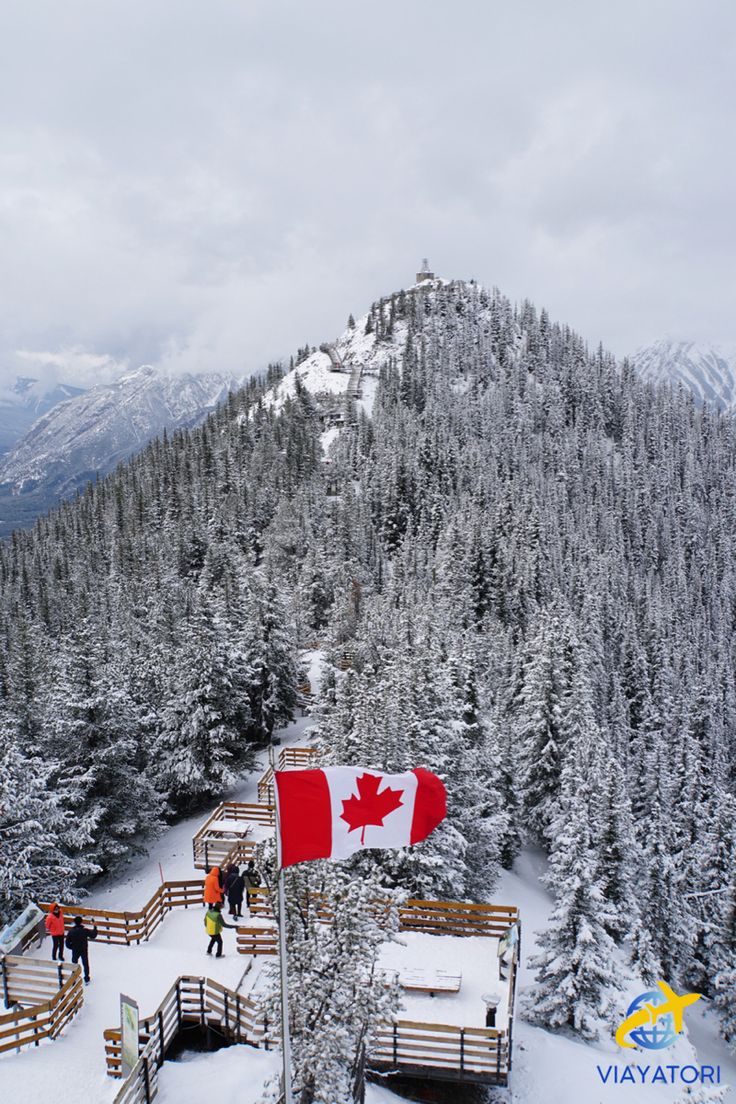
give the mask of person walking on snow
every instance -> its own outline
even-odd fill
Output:
[[[82,916],[76,916],[72,927],[66,937],[66,947],[72,952],[71,963],[76,964],[81,959],[84,970],[84,980],[87,985],[90,981],[90,976],[88,952],[88,941],[96,939],[98,934],[97,927],[93,925],[91,931],[83,926],[83,920]]]
[[[235,928],[235,926],[226,924],[221,914],[221,905],[216,903],[209,908],[204,919],[204,924],[210,939],[207,950],[207,955],[211,955],[213,947],[217,947],[216,958],[223,957],[223,942],[221,933],[224,928]]]
[[[223,884],[223,891],[224,897],[228,897],[230,887],[235,877],[239,874],[239,870],[238,866],[231,862],[227,867]]]
[[[45,919],[45,926],[48,933],[52,938],[52,960],[64,961],[64,942],[65,924],[64,915],[58,903],[54,903]]]
[[[236,867],[235,873],[232,879],[229,883],[227,892],[230,916],[234,918],[238,918],[242,917],[242,908],[245,886],[245,878]]]
[[[216,904],[222,905],[223,899],[223,894],[220,876],[220,867],[214,866],[207,874],[204,884],[204,893],[203,895],[204,903],[210,907]]]

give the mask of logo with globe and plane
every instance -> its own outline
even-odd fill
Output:
[[[615,1037],[619,1046],[632,1049],[637,1046],[652,1050],[658,1050],[671,1046],[683,1029],[683,1014],[685,1008],[700,999],[701,994],[694,993],[676,994],[665,981],[657,981],[658,988],[642,993],[633,1000],[627,1010],[626,1017],[617,1029]]]

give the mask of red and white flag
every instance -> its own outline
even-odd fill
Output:
[[[315,859],[344,859],[364,848],[399,848],[418,843],[429,835],[446,816],[446,790],[440,778],[423,768],[400,774],[388,774],[363,768],[345,767],[274,772],[275,778],[283,867]]]

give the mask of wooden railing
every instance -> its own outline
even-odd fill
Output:
[[[74,916],[79,915],[98,928],[97,942],[121,945],[139,944],[148,940],[169,912],[176,908],[202,907],[204,882],[200,879],[163,883],[140,911],[115,911],[101,908],[63,905],[67,930],[72,926]],[[248,891],[250,903],[249,916],[272,920],[273,913],[267,888],[260,886]],[[252,953],[241,949],[242,954]],[[40,906],[48,909],[48,904]]]
[[[353,667],[355,655],[354,650],[346,648],[342,650],[337,659],[336,665],[338,669],[344,672]]]
[[[401,931],[419,931],[441,935],[483,936],[500,938],[519,918],[519,912],[517,907],[462,902],[410,900],[398,908]]]
[[[507,1032],[489,1028],[462,1027],[451,1025],[400,1020],[392,1024],[379,1025],[369,1042],[367,1060],[368,1068],[380,1071],[398,1071],[409,1074],[459,1081],[506,1084],[509,1070],[509,1045]]]
[[[150,1104],[158,1090],[159,1071],[174,1040],[184,1028],[196,1026],[215,1028],[230,1042],[268,1048],[273,1041],[262,1010],[258,1004],[207,977],[183,976],[178,978],[154,1013],[139,1022],[139,1060],[115,1097],[115,1104]],[[104,1030],[107,1074],[118,1079],[122,1076],[121,1057],[121,1033],[119,1028]]]
[[[33,1045],[37,1046],[45,1038],[55,1039],[83,1006],[83,988],[81,967],[67,963],[59,963],[22,956],[4,956],[0,962],[0,971],[5,1007],[18,1006],[0,1015],[0,1053]]]
[[[296,746],[290,746],[282,749],[279,756],[278,765],[278,770],[285,770],[290,768],[307,769],[315,765],[316,760],[319,755],[318,749],[312,747]]]
[[[193,837],[193,857],[195,869],[207,869],[216,865],[222,867],[230,863],[241,865],[254,856],[254,844],[246,838],[235,839],[225,828],[218,828],[218,821],[251,822],[273,828],[275,821],[275,813],[273,804],[222,802],[212,813]]]
[[[514,924],[519,923],[519,912],[517,907],[463,902],[427,901],[410,899],[398,907],[399,930],[405,932],[413,931],[439,935],[472,936],[499,938]],[[275,918],[267,888],[262,886],[250,891],[250,915],[271,920]],[[326,923],[331,923],[332,915],[326,900],[321,906],[319,897],[315,895],[314,905],[318,907],[319,919]],[[391,906],[389,901],[376,901],[371,906],[377,915],[388,910]]]
[[[275,796],[273,784],[273,780],[274,774],[273,769],[269,766],[258,781],[258,801],[266,804],[275,805]]]
[[[201,906],[203,902],[203,889],[204,883],[202,879],[164,882],[139,911],[119,911],[87,906],[63,905],[67,930],[72,926],[74,916],[80,915],[98,928],[98,942],[124,945],[138,944],[149,939],[168,913],[174,909]],[[49,909],[51,905],[43,904],[42,908]]]
[[[238,927],[236,935],[236,946],[239,954],[257,956],[274,956],[278,954],[278,933],[276,927]]]

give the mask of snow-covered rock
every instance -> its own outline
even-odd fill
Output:
[[[722,408],[731,407],[736,401],[736,354],[727,352],[712,345],[665,338],[649,346],[639,349],[631,359],[634,366],[642,377],[654,383],[668,382],[674,385],[680,384],[692,392],[699,403],[713,403]]]

